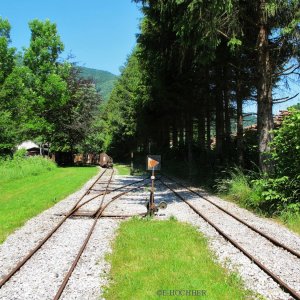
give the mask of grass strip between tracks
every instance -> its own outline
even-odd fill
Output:
[[[118,163],[114,163],[114,167],[117,171],[116,175],[130,175],[130,165]]]
[[[97,167],[67,167],[65,168],[57,168],[49,172],[33,176],[28,176],[15,180],[0,182],[0,192],[1,196],[0,201],[0,244],[4,241],[8,234],[25,223],[29,219],[35,216],[44,210],[52,206],[56,203],[77,190],[88,180],[97,173]]]
[[[250,296],[250,292],[244,289],[237,273],[230,273],[215,262],[212,254],[207,247],[207,242],[203,235],[190,225],[177,222],[176,220],[158,221],[134,218],[127,222],[123,222],[119,229],[118,235],[113,245],[113,253],[107,257],[112,266],[110,275],[111,283],[107,288],[104,295],[107,300],[118,299],[188,299],[193,298],[192,293],[199,293],[197,298],[212,299],[244,299]]]

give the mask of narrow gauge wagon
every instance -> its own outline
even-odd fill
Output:
[[[104,152],[100,154],[100,156],[99,163],[101,167],[106,168],[112,168],[113,166],[113,159],[105,153]]]

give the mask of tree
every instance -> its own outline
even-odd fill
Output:
[[[93,81],[80,78],[80,72],[75,66],[67,62],[59,62],[59,56],[64,47],[57,32],[56,25],[48,20],[44,22],[35,19],[28,24],[31,30],[31,39],[29,47],[24,51],[24,56],[20,53],[14,56],[15,50],[8,47],[10,41],[9,36],[10,24],[0,18],[0,114],[0,153],[10,153],[17,142],[26,139],[32,139],[43,144],[47,143],[51,145],[51,151],[67,151],[72,152],[79,149],[83,149],[86,143],[86,137],[89,133],[91,125],[94,121],[101,101],[100,96],[97,92]]]
[[[135,50],[128,59],[127,63],[123,68],[121,75],[117,82],[105,107],[104,107],[100,116],[104,121],[98,120],[97,124],[103,128],[98,131],[98,136],[101,141],[102,139],[102,148],[107,151],[108,149],[117,155],[128,155],[130,151],[134,150],[137,144],[137,140],[144,139],[144,135],[142,138],[137,131],[137,127],[141,127],[140,124],[143,123],[143,109],[148,102],[146,88],[144,84],[145,77],[144,79],[138,59],[138,49]]]
[[[30,44],[29,48],[25,50],[24,57],[24,64],[32,70],[34,74],[40,76],[43,81],[50,74],[56,73],[59,66],[58,60],[59,56],[64,49],[64,46],[57,31],[56,24],[52,23],[48,20],[44,22],[36,19],[28,23],[31,31],[31,37]]]
[[[267,209],[268,212],[280,213],[284,212],[289,213],[295,213],[299,214],[300,210],[300,205],[299,201],[300,193],[300,135],[300,111],[295,109],[290,109],[290,115],[285,118],[281,127],[274,131],[274,138],[270,145],[270,154],[269,158],[275,165],[273,172],[269,177],[262,178],[254,181],[256,188],[261,191],[260,202],[261,207]]]
[[[15,48],[11,48],[9,47],[10,39],[10,31],[11,27],[8,21],[9,20],[3,20],[0,16],[0,86],[2,85],[5,80],[7,76],[11,73],[13,68],[15,64]]]
[[[16,66],[6,79],[1,89],[0,94],[0,99],[6,106],[6,108],[10,115],[15,127],[19,129],[11,131],[15,133],[14,139],[16,143],[28,137],[28,135],[35,133],[32,132],[39,120],[38,117],[31,108],[37,96],[37,95],[33,88],[34,87],[35,79],[34,75],[28,67],[22,66]]]
[[[227,43],[232,48],[240,42],[233,36],[232,5],[233,1],[208,1],[191,0],[187,1],[135,1],[142,2],[145,17],[141,24],[141,33],[138,38],[141,50],[140,63],[150,79],[152,106],[152,119],[157,119],[152,126],[152,132],[156,133],[154,138],[161,151],[165,152],[172,144],[172,149],[182,149],[191,169],[196,140],[198,142],[197,147],[203,152],[205,148],[210,152],[210,146],[206,147],[205,142],[205,122],[206,124],[207,145],[210,145],[211,118],[216,117],[217,152],[221,160],[230,144],[230,117],[231,101],[229,88],[232,84],[228,64],[230,57]],[[198,124],[198,133],[195,132],[195,124]],[[226,42],[224,36],[229,37]],[[158,130],[154,130],[157,123]],[[226,139],[226,145],[222,142]]]
[[[0,154],[9,154],[13,147],[15,140],[15,133],[13,117],[9,110],[12,106],[11,99],[3,98],[3,91],[5,82],[11,73],[14,67],[15,63],[15,48],[9,48],[10,40],[10,30],[11,28],[8,20],[3,20],[0,16]]]
[[[285,118],[282,125],[279,129],[274,131],[274,139],[270,146],[271,146],[272,161],[273,159],[276,163],[275,172],[276,176],[289,176],[290,178],[294,178],[299,177],[300,171],[300,110],[295,108],[289,108],[290,115]]]
[[[284,67],[290,62],[291,58],[296,57],[299,50],[299,38],[300,2],[296,0],[291,1],[287,0],[258,0],[248,5],[246,4],[237,6],[237,13],[240,17],[240,20],[244,20],[241,27],[244,28],[250,26],[256,31],[257,39],[256,47],[254,48],[257,67],[256,85],[257,91],[257,111],[258,133],[259,162],[262,172],[270,172],[273,168],[268,159],[272,137],[273,122],[272,107],[274,101],[272,95],[273,88],[278,81],[281,75],[284,75]],[[242,41],[249,39],[249,35],[244,35],[244,37],[240,35]],[[251,15],[251,20],[247,17]]]
[[[11,154],[13,147],[15,144],[15,132],[16,130],[15,125],[11,117],[11,114],[7,111],[0,111],[0,155],[7,155]]]
[[[243,136],[242,127],[243,103],[245,99],[255,96],[258,104],[258,139],[260,163],[262,171],[268,171],[271,167],[267,162],[269,144],[272,138],[272,103],[273,105],[272,92],[281,75],[285,74],[284,67],[290,59],[298,56],[299,42],[299,0],[290,1],[258,0],[253,3],[241,2],[236,0],[220,1],[183,0],[173,1],[134,1],[141,2],[145,17],[141,24],[141,33],[138,39],[141,50],[141,64],[151,78],[151,94],[162,111],[168,110],[168,115],[164,115],[164,126],[160,126],[162,132],[158,136],[169,137],[168,132],[172,126],[175,135],[174,124],[167,124],[171,115],[178,114],[181,121],[179,131],[188,155],[188,161],[191,161],[191,152],[197,136],[200,148],[203,143],[203,130],[205,123],[210,125],[215,117],[216,152],[221,161],[231,152],[230,127],[233,110],[236,106],[238,117],[238,140],[237,147],[239,160],[242,164]],[[198,135],[194,131],[196,121],[198,125]],[[168,141],[160,141],[160,145],[167,145]],[[203,96],[204,90],[208,96]],[[203,112],[208,110],[205,116]]]
[[[32,73],[34,77],[32,88],[33,96],[28,101],[28,109],[26,113],[28,123],[30,124],[28,134],[31,138],[37,138],[44,142],[51,143],[53,138],[58,115],[62,112],[61,110],[67,100],[68,94],[67,85],[66,81],[63,77],[66,71],[66,67],[62,64],[58,62],[59,54],[63,51],[64,47],[57,32],[56,25],[52,23],[48,20],[44,22],[38,20],[34,20],[29,23],[31,31],[31,39],[29,48],[25,50],[24,57],[24,64]]]
[[[52,150],[61,151],[69,151],[73,153],[76,149],[93,150],[88,148],[86,144],[87,137],[92,130],[92,125],[98,112],[101,101],[100,95],[97,91],[94,82],[80,77],[80,70],[73,65],[66,65],[67,69],[65,75],[65,79],[67,83],[67,99],[65,103],[59,110],[56,115],[56,120],[54,128],[54,132],[52,138]]]

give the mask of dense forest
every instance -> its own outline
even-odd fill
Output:
[[[150,141],[163,153],[171,149],[175,150],[182,148],[189,161],[193,160],[193,148],[204,153],[211,150],[212,137],[215,137],[215,157],[221,162],[232,157],[232,151],[236,151],[236,161],[243,165],[245,159],[243,155],[243,104],[247,101],[257,101],[257,109],[259,164],[262,170],[267,171],[271,166],[267,163],[269,144],[272,138],[273,121],[272,110],[273,103],[284,99],[273,99],[272,91],[286,75],[298,69],[299,45],[299,14],[298,1],[257,1],[248,5],[238,1],[211,1],[207,4],[200,1],[135,1],[142,3],[142,10],[145,16],[141,23],[141,31],[136,49],[130,57],[110,100],[111,106],[119,105],[122,100],[128,105],[127,112],[122,108],[125,119],[130,112],[135,113],[132,124],[126,121],[125,130],[118,126],[121,136],[133,136],[137,146],[147,149]],[[237,124],[236,148],[232,143],[231,135],[233,122]],[[117,142],[123,143],[116,133],[112,133]],[[134,133],[132,125],[136,125]]]
[[[107,101],[102,101],[99,91],[99,73],[78,67],[70,62],[59,59],[64,47],[55,25],[49,21],[32,20],[29,24],[31,38],[29,47],[19,54],[11,45],[9,20],[0,19],[0,155],[11,155],[17,144],[26,139],[50,146],[51,152],[62,152],[75,153],[108,151],[115,159],[128,160],[132,152],[144,159],[146,153],[161,154],[165,166],[177,165],[191,178],[199,178],[203,181],[213,177],[212,186],[218,181],[217,188],[228,191],[233,188],[236,179],[243,179],[243,188],[248,191],[245,199],[246,205],[273,212],[284,211],[300,211],[300,168],[300,118],[299,105],[291,108],[281,127],[274,129],[273,105],[297,97],[287,91],[286,97],[279,99],[273,94],[277,87],[287,82],[292,74],[299,84],[300,32],[300,0],[257,0],[249,2],[233,0],[202,1],[198,0],[134,0],[143,12],[136,47],[129,56],[118,78],[108,76],[107,85],[113,89]],[[249,103],[257,103],[257,111],[252,114],[245,113],[245,106]],[[258,123],[252,131],[244,127]],[[233,172],[231,166],[237,166]]]
[[[220,176],[222,170],[234,165],[247,170],[256,171],[255,175],[244,181],[250,186],[250,190],[259,190],[257,204],[254,195],[252,204],[277,210],[287,206],[299,209],[300,164],[299,121],[299,111],[292,109],[291,115],[280,130],[274,131],[274,123],[272,110],[273,104],[289,100],[298,95],[289,95],[288,88],[286,97],[279,99],[274,96],[274,90],[292,74],[299,75],[300,1],[259,0],[250,2],[230,0],[223,1],[175,0],[165,1],[135,0],[140,5],[144,16],[141,21],[136,47],[127,62],[106,106],[102,111],[102,131],[105,143],[103,147],[117,157],[128,157],[130,152],[162,154],[164,162],[172,160],[191,176],[197,177],[200,169],[206,178],[211,173]],[[244,129],[245,120],[250,117],[245,113],[244,107],[248,102],[257,103],[257,110],[252,118],[257,121],[257,129],[249,131]],[[289,135],[289,142],[284,140]]]

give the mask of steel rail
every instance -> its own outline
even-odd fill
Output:
[[[142,182],[150,178],[151,177],[147,177],[141,180],[130,183],[114,189],[107,191],[106,195],[111,194],[109,193],[115,192],[126,187]],[[92,200],[97,198],[103,195],[104,193],[104,191],[103,191],[98,194],[97,194],[88,200]]]
[[[126,185],[124,185],[118,188],[111,190],[107,191],[106,195],[107,195],[113,192],[117,191],[121,189],[135,184],[140,183],[150,178],[151,177],[147,177],[141,180],[137,181],[136,181]],[[80,207],[79,208],[86,204],[87,203],[103,195],[104,192],[100,193],[87,200],[82,204],[84,205],[80,205]],[[121,193],[116,195],[118,198],[118,195],[122,194],[122,195],[127,193],[127,191]],[[131,190],[132,189],[128,190],[131,191]]]
[[[0,288],[21,268],[41,247],[45,244],[56,231],[60,228],[62,224],[80,208],[89,202],[94,199],[90,199],[76,207],[68,213],[43,239],[20,261],[17,264],[10,272],[1,279],[0,284]]]
[[[108,191],[107,194],[112,193],[110,192],[114,192],[128,186],[130,186],[136,183],[141,182],[145,180],[150,178],[150,176],[147,177],[141,180],[130,183],[114,189]],[[102,195],[104,192],[100,190],[90,189],[93,191],[97,191],[101,193],[98,195]]]
[[[139,213],[139,214],[123,215],[107,214],[103,214],[102,213],[101,218],[129,218],[139,216],[144,216],[142,217],[146,216],[146,213]]]
[[[2,278],[0,282],[0,288],[22,267],[51,237],[61,226],[65,221],[81,207],[92,200],[94,199],[90,199],[86,201],[78,206],[78,204],[87,194],[87,193],[96,183],[104,174],[107,170],[106,168],[96,179],[88,189],[80,198],[73,207],[59,223],[35,246],[22,260],[18,262],[16,266],[7,274],[3,277]]]
[[[222,211],[241,223],[249,228],[262,236],[271,242],[275,245],[282,248],[287,251],[294,255],[298,258],[300,258],[300,253],[283,244],[274,238],[263,232],[251,225],[246,222],[237,216],[233,214],[219,205],[208,199],[208,198],[201,194],[193,190],[181,183],[169,177],[170,176],[163,175],[163,176],[186,189],[192,193],[202,198]]]
[[[84,194],[82,195],[71,209],[71,210],[75,209],[75,208],[86,195],[89,194],[90,191],[94,186],[101,178],[106,172],[107,170],[106,168],[96,179]]]
[[[269,269],[264,265],[256,258],[252,255],[239,244],[236,242],[223,231],[215,224],[205,216],[194,206],[190,203],[177,192],[164,182],[160,179],[159,180],[163,185],[169,189],[179,198],[183,201],[197,214],[202,218],[209,224],[221,235],[233,245],[238,249],[253,262],[260,268],[268,275],[277,283],[278,283],[283,290],[288,293],[295,298],[295,299],[300,300],[300,294],[289,286],[284,282],[275,274]]]
[[[110,185],[114,172],[114,170],[113,170],[107,183],[104,193],[103,192],[101,203],[100,201],[99,209],[97,209],[97,213],[101,208],[103,203],[106,195],[107,195],[109,185]]]
[[[119,190],[126,187],[142,182],[148,179],[150,177],[146,177],[148,178],[145,178],[141,180],[134,182],[131,183],[120,187],[106,192],[106,195],[110,194],[111,193]],[[96,195],[89,199],[89,201],[93,200],[103,195],[105,192],[101,192],[103,193],[100,193]],[[96,211],[94,214],[95,214],[98,212]],[[125,192],[126,194],[126,191]]]
[[[105,205],[102,209],[102,201],[103,203],[105,197],[108,190],[109,184],[111,183],[112,177],[114,173],[114,170],[113,170],[106,186],[102,199],[100,206],[100,209],[96,216],[92,226],[89,231],[77,255],[70,268],[58,290],[54,298],[54,300],[58,300],[62,294],[79,260],[88,243],[96,225],[98,221],[98,219],[101,215],[103,211],[106,206]]]
[[[64,279],[55,296],[53,299],[56,300],[60,299],[61,296],[72,274],[78,263],[78,262],[88,243],[94,230],[99,219],[102,215],[104,211],[110,204],[123,195],[131,191],[135,190],[144,186],[145,184],[144,185],[137,187],[133,188],[130,190],[119,194],[111,199],[105,204],[102,206],[103,201],[106,194],[104,194],[100,207],[96,214],[95,219],[92,226],[87,235],[77,255]],[[110,182],[109,182],[106,188],[107,191]]]
[[[83,206],[93,200],[95,199],[93,198],[87,200],[68,212],[62,220],[44,237],[23,259],[19,261],[13,269],[7,274],[2,277],[0,281],[0,290],[4,284],[18,271],[19,271],[22,266],[44,245],[57,230],[61,227],[64,222]],[[113,197],[116,199],[121,196],[125,193],[123,192]],[[126,191],[127,193],[140,187],[137,187]],[[147,179],[147,178],[146,178],[142,180],[134,183],[138,183]]]

